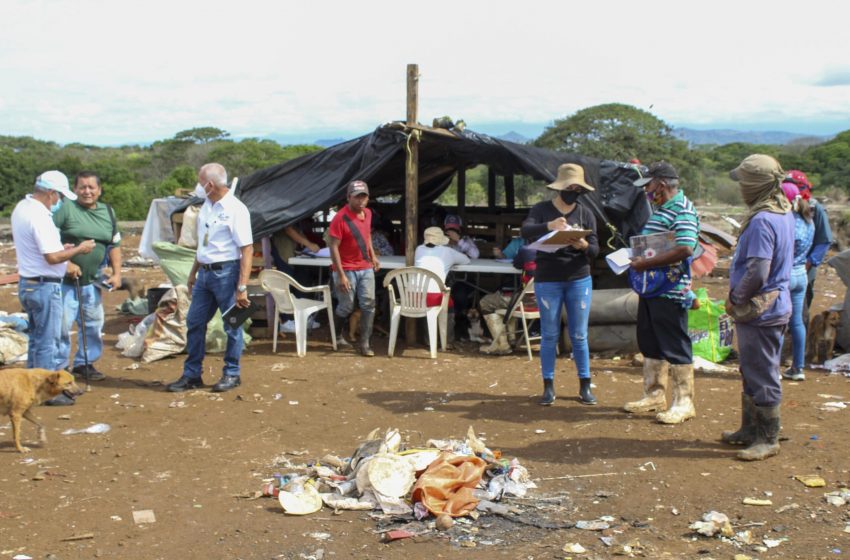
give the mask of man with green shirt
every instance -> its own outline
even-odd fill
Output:
[[[121,263],[120,234],[114,212],[110,206],[98,201],[102,193],[99,176],[92,172],[82,172],[76,175],[74,190],[78,200],[65,203],[54,215],[54,222],[59,229],[62,242],[77,244],[80,240],[91,239],[95,240],[95,249],[89,254],[81,254],[71,260],[62,286],[63,298],[63,322],[57,359],[56,369],[68,368],[70,359],[70,332],[74,323],[79,321],[81,303],[85,330],[87,357],[83,350],[80,336],[70,372],[85,376],[94,381],[102,380],[105,376],[93,366],[100,357],[103,349],[102,332],[104,317],[101,294],[103,283],[117,289],[121,286]],[[108,278],[104,278],[103,267],[108,263],[113,273]],[[84,327],[78,323],[78,332]],[[77,292],[77,281],[80,288],[79,296]]]

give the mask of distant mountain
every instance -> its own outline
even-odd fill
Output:
[[[495,137],[499,139],[521,144],[525,144],[530,143],[531,139],[519,133],[514,131],[509,132]]]
[[[797,133],[780,131],[744,131],[728,129],[716,129],[702,130],[687,128],[674,128],[673,134],[677,137],[695,145],[714,144],[721,145],[739,142],[743,143],[777,145],[793,144],[800,145],[812,145],[824,142],[830,139],[833,135],[809,135]]]

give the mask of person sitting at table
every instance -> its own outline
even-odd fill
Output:
[[[484,354],[505,355],[512,353],[512,347],[509,341],[509,336],[513,336],[515,320],[506,315],[515,302],[515,292],[512,284],[503,287],[481,298],[479,308],[492,338],[492,343],[488,345],[482,345],[478,350]],[[523,289],[534,276],[536,251],[524,245],[514,254],[512,263],[515,268],[523,271],[521,284]],[[524,301],[526,307],[536,307],[536,302]]]
[[[395,251],[388,238],[388,234],[392,231],[392,221],[383,219],[378,212],[373,210],[371,226],[372,226],[372,241],[373,247],[379,256],[391,256],[395,255]]]
[[[449,240],[449,247],[466,255],[471,259],[476,259],[480,257],[480,252],[474,241],[468,236],[462,236],[462,220],[458,215],[450,214],[445,218],[443,227]]]
[[[423,244],[416,248],[414,258],[414,266],[424,268],[436,274],[445,282],[448,273],[452,266],[470,264],[470,258],[464,254],[448,247],[449,239],[440,227],[429,227],[423,233]],[[436,284],[432,281],[429,285],[426,303],[429,308],[441,305],[443,295],[438,290]],[[450,299],[449,305],[453,304]]]

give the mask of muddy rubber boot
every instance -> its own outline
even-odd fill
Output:
[[[352,345],[351,341],[346,337],[350,336],[348,331],[349,321],[348,317],[343,318],[339,317],[335,317],[335,321],[339,326],[339,332],[337,336],[337,340],[338,346],[343,347],[351,347]]]
[[[669,410],[660,413],[656,415],[656,420],[661,423],[668,424],[678,424],[695,417],[695,409],[693,401],[694,393],[694,373],[692,364],[676,365],[669,365],[670,377],[670,381],[672,388],[672,404]]]
[[[482,345],[479,349],[480,352],[491,355],[504,355],[512,353],[512,349],[508,343],[504,322],[501,314],[497,313],[484,315],[484,320],[493,339],[492,343],[488,345]]]
[[[580,382],[580,389],[579,398],[581,403],[587,405],[597,405],[597,400],[591,390],[591,378],[579,378]]]
[[[544,391],[542,396],[538,403],[543,406],[549,406],[553,404],[555,400],[554,379],[543,379],[544,387]]]
[[[372,357],[375,355],[370,345],[375,314],[374,310],[371,311],[361,310],[360,329],[360,354],[366,357]]]
[[[751,445],[737,454],[737,459],[745,461],[753,461],[762,460],[778,454],[780,450],[778,440],[780,428],[780,406],[760,406],[754,405],[755,439]]]
[[[654,359],[645,357],[643,369],[644,381],[644,395],[642,399],[626,403],[623,408],[626,412],[633,413],[658,411],[666,409],[666,390],[668,374],[668,363],[663,360]]]
[[[730,445],[751,445],[755,439],[755,411],[754,404],[750,396],[742,392],[741,397],[741,405],[742,409],[741,414],[741,426],[736,432],[728,431],[724,431],[721,436],[722,441]]]

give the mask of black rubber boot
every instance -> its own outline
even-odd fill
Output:
[[[724,431],[721,436],[722,441],[730,445],[741,445],[748,446],[752,444],[755,439],[755,418],[754,405],[751,397],[742,391],[742,401],[741,426],[736,432]]]
[[[780,429],[780,406],[760,406],[754,405],[755,437],[751,445],[737,454],[738,459],[746,461],[753,461],[762,460],[778,454],[780,450],[778,440]]]
[[[542,396],[538,404],[545,406],[549,406],[553,404],[555,400],[554,379],[544,379],[544,391]]]
[[[579,396],[581,404],[590,405],[597,405],[597,399],[593,394],[591,388],[591,378],[579,378],[580,382],[580,391]]]

